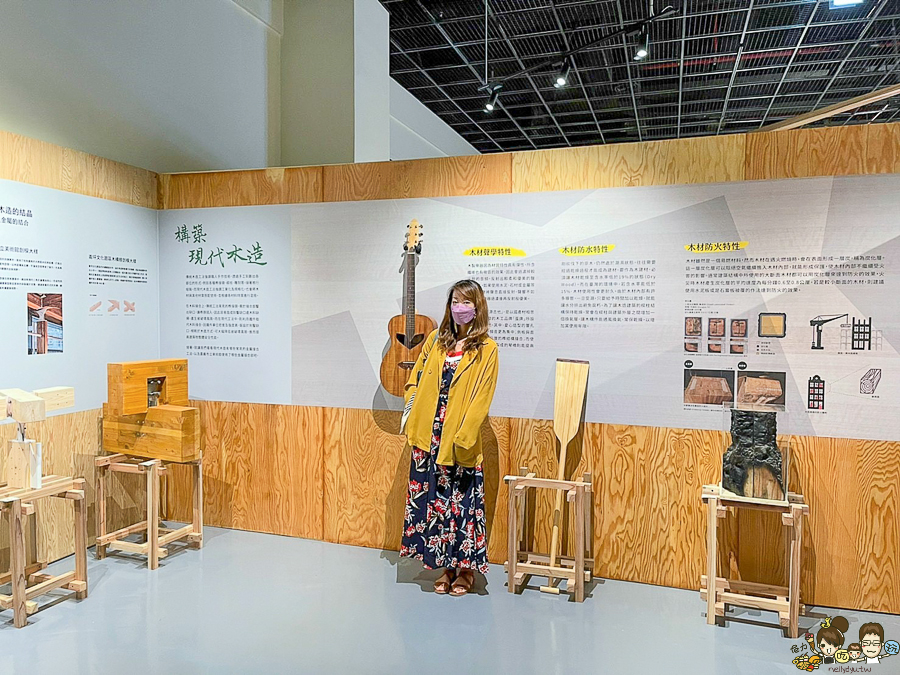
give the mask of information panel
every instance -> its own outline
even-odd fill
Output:
[[[592,362],[586,418],[590,421],[665,427],[721,428],[723,405],[763,403],[786,408],[785,433],[900,440],[900,417],[891,412],[897,404],[900,319],[900,175],[702,185],[293,206],[292,401],[297,404],[348,407],[399,408],[400,402],[379,387],[379,364],[388,342],[387,319],[400,312],[404,281],[398,272],[407,223],[415,218],[424,228],[423,249],[417,271],[417,312],[440,320],[450,283],[467,276],[481,281],[490,304],[491,334],[500,345],[501,374],[492,413],[507,417],[552,418],[555,359],[564,357]]]
[[[77,406],[60,412],[98,408],[106,398],[106,362],[155,358],[158,354],[158,300],[157,211],[13,181],[0,181],[0,314],[3,318],[0,333],[0,388],[34,389],[55,386],[74,386]]]

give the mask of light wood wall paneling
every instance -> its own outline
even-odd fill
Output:
[[[172,209],[321,202],[323,194],[323,167],[290,167],[253,170],[174,174],[161,174],[159,182],[159,208]]]
[[[379,412],[357,409],[324,409],[324,537],[326,541],[392,550],[399,550],[409,472],[410,452],[403,437],[398,435],[400,412]]]
[[[485,506],[488,529],[488,558],[493,563],[501,564],[507,560],[508,505],[508,487],[504,480],[504,476],[517,473],[517,467],[513,464],[510,449],[510,418],[488,418],[482,428],[483,450],[484,458],[483,469],[485,488]]]
[[[158,175],[152,172],[59,146],[7,132],[0,131],[0,178],[157,209],[157,189]]]
[[[593,189],[613,187],[644,186],[684,183],[702,183],[743,180],[744,174],[744,156],[745,136],[733,135],[637,143],[617,144],[513,153],[513,192]]]
[[[324,166],[324,201],[328,202],[379,199],[390,199],[507,193],[512,191],[511,154],[490,154],[378,163]]]
[[[866,162],[867,173],[900,173],[900,122],[890,124],[881,124],[867,125]]]
[[[409,451],[398,432],[399,412],[200,402],[206,442],[204,462],[206,524],[322,539],[334,542],[394,550],[399,549],[409,466]],[[717,431],[654,428],[588,423],[580,435],[581,452],[570,449],[571,475],[590,470],[594,477],[594,529],[597,576],[696,590],[705,562],[705,514],[700,498],[701,485],[719,481],[725,436]],[[811,507],[805,537],[802,584],[805,603],[879,611],[900,612],[900,577],[897,560],[900,536],[900,443],[794,437],[790,488],[803,493]],[[491,526],[488,557],[496,564],[505,561],[506,503],[508,496],[502,477],[524,465],[546,477],[555,474],[558,449],[550,420],[492,418],[484,429],[487,518]],[[782,584],[785,572],[783,534],[779,520],[740,512],[737,518],[729,516],[720,540],[720,571],[729,570],[729,553],[735,553],[742,579]],[[553,497],[541,494],[532,513],[534,549],[547,550]],[[171,480],[169,507],[188,513],[190,491],[186,481]],[[565,541],[571,546],[570,528]]]
[[[868,125],[855,125],[844,127],[827,127],[804,130],[809,139],[808,147],[809,155],[809,175],[815,176],[842,175],[856,175],[870,173],[867,167],[867,159]]]
[[[856,555],[858,590],[854,589],[853,598],[861,606],[872,607],[875,611],[898,613],[900,606],[900,458],[900,443],[892,443],[869,441],[855,441],[847,444],[855,448],[857,467],[856,483],[843,482],[840,502],[851,503],[852,496],[856,498],[857,525],[854,540]],[[841,599],[846,603],[846,594],[841,592]]]
[[[217,206],[429,197],[678,184],[691,184],[817,176],[900,172],[900,123],[892,123],[715,136],[486,155],[361,164],[160,175],[158,201],[161,208],[187,208]]]
[[[809,136],[806,130],[800,129],[778,132],[749,134],[747,138],[745,180],[758,180],[805,177],[809,176]]]
[[[323,458],[323,408],[215,402],[191,402],[201,410],[201,421],[204,437],[203,473],[204,477],[204,518],[207,525],[315,539],[323,539]],[[171,465],[167,496],[168,515],[171,519],[189,521],[191,510],[190,474],[187,467]]]

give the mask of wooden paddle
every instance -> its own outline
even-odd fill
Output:
[[[589,369],[589,362],[557,358],[555,384],[554,429],[555,434],[559,440],[560,448],[557,476],[557,480],[565,480],[565,474],[567,447],[577,433],[581,422],[585,398]],[[550,567],[556,567],[563,502],[565,490],[557,490],[554,510],[550,552]],[[558,593],[559,589],[553,586],[553,577],[548,579],[549,587],[541,587],[542,591]]]

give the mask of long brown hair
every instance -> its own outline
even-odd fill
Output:
[[[828,643],[834,646],[839,647],[843,646],[845,639],[844,635],[849,627],[849,623],[847,619],[841,616],[837,616],[830,620],[830,625],[819,630],[816,637],[816,645],[818,646],[823,639]]]
[[[458,337],[458,327],[452,316],[451,308],[454,291],[458,291],[462,297],[472,302],[476,313],[472,323],[466,336],[464,351],[470,351],[478,349],[485,341],[487,337],[489,320],[487,302],[482,288],[476,280],[467,279],[456,282],[448,291],[444,316],[439,328],[438,340],[444,352],[448,352],[455,347]]]

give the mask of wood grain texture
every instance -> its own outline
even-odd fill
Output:
[[[329,166],[324,166],[324,201],[328,202],[379,199],[392,199],[506,193],[510,192],[512,187],[511,166],[511,154],[492,154],[364,164],[353,164]]]
[[[809,176],[809,131],[800,129],[779,132],[748,134],[746,142],[745,173],[743,177],[747,180],[759,180],[789,178],[797,178]]]
[[[808,148],[809,156],[809,175],[814,176],[843,175],[855,175],[868,173],[866,164],[868,133],[869,125],[855,125],[844,127],[828,127],[805,130],[804,132],[809,138]]]
[[[0,130],[0,178],[151,208],[157,208],[158,175],[153,172]]]
[[[406,316],[401,314],[393,317],[389,320],[387,330],[391,346],[383,357],[380,369],[380,380],[386,391],[394,396],[401,397],[405,395],[406,385],[410,378],[412,367],[402,368],[400,364],[415,364],[422,350],[425,346],[427,338],[437,327],[436,321],[427,316],[415,314],[413,336],[421,336],[421,342],[411,349],[404,346],[398,338],[405,335],[406,327]]]
[[[890,124],[881,124],[867,125],[866,162],[867,173],[900,173],[900,122]]]
[[[410,464],[410,451],[403,437],[398,435],[400,412],[384,412],[367,410],[325,409],[324,478],[324,540],[332,542],[395,550],[399,550]]]
[[[615,187],[706,183],[832,175],[889,173],[900,172],[900,123],[893,123],[703,137],[510,153],[361,164],[160,175],[158,207],[176,208],[435,197]]]
[[[201,426],[205,444],[203,457],[204,523],[208,525],[322,540],[322,487],[323,409],[259,404],[245,404],[199,401],[191,403],[200,409]],[[189,466],[170,465],[167,495],[168,517],[190,523],[193,509]]]
[[[690,183],[704,183],[742,180],[744,176],[744,157],[745,137],[740,135],[596,146],[513,153],[513,192],[591,189],[612,187],[643,186]]]
[[[173,174],[161,174],[159,182],[159,203],[161,209],[172,209],[321,202],[323,193],[323,167],[291,167],[252,170]]]

